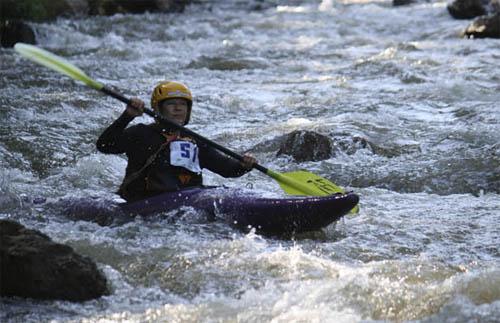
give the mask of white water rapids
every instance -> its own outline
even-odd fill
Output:
[[[500,69],[500,39],[469,40],[458,37],[467,22],[452,19],[443,0],[393,8],[390,1],[290,1],[250,11],[254,3],[227,1],[189,6],[184,14],[121,15],[67,20],[35,25],[40,46],[66,58],[98,80],[149,102],[150,91],[159,80],[176,79],[189,85],[195,97],[191,129],[239,152],[250,150],[263,165],[281,171],[308,169],[361,195],[361,213],[321,232],[286,241],[241,233],[222,223],[206,223],[193,209],[182,209],[151,221],[140,219],[118,226],[100,226],[93,222],[71,220],[27,202],[33,197],[47,198],[99,196],[112,197],[122,178],[126,162],[122,157],[99,154],[94,147],[97,137],[124,109],[122,104],[21,58],[11,49],[0,49],[0,218],[11,218],[40,231],[94,259],[109,279],[113,294],[84,303],[3,299],[0,321],[16,322],[65,321],[102,322],[333,322],[409,321],[430,322],[498,322],[500,318]],[[296,129],[311,130],[327,135],[340,146],[333,158],[318,162],[297,163],[276,153],[267,143]],[[205,183],[241,187],[249,183],[263,194],[277,194],[281,190],[274,181],[256,172],[231,181],[206,172]],[[365,138],[369,146],[356,144],[352,138]],[[150,122],[145,116],[136,122]]]

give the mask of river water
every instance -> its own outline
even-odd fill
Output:
[[[31,204],[33,196],[54,200],[61,197],[112,197],[123,176],[126,163],[122,157],[99,154],[94,147],[98,135],[123,111],[123,104],[27,61],[9,49],[0,49],[0,218],[12,218],[92,257],[109,279],[113,294],[81,304],[3,299],[0,320],[15,322],[64,321],[259,322],[367,322],[384,320],[434,322],[498,322],[500,318],[500,104],[500,40],[467,40],[457,36],[468,23],[450,18],[444,0],[393,8],[390,1],[326,1],[284,1],[252,11],[253,3],[239,1],[192,5],[181,15],[116,15],[35,25],[40,46],[72,61],[94,78],[148,102],[151,89],[161,79],[176,79],[189,85],[195,96],[191,128],[237,151],[251,151],[263,165],[281,171],[308,169],[360,194],[362,211],[320,232],[289,240],[242,233],[222,223],[206,223],[194,209],[182,209],[152,220],[138,218],[122,225],[101,226],[94,222],[67,219],[54,210]],[[338,145],[338,152],[327,161],[298,163],[276,155],[272,140],[297,129],[314,131],[330,136]],[[205,183],[233,187],[251,186],[263,194],[279,194],[278,184],[255,171],[241,178],[228,180],[205,172]],[[150,122],[145,116],[136,122]]]

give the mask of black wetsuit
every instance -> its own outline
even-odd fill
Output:
[[[119,192],[122,197],[128,201],[135,201],[165,192],[178,190],[184,188],[202,186],[202,174],[193,172],[183,167],[170,165],[170,151],[168,143],[173,136],[171,131],[157,124],[138,124],[125,128],[134,119],[125,112],[101,134],[96,144],[99,151],[108,154],[118,154],[125,153],[128,158],[128,163],[124,183],[127,177],[141,169],[152,155],[157,154],[152,163],[141,172],[139,176],[123,189],[123,184]],[[195,143],[198,147],[199,166],[205,168],[224,177],[238,177],[250,171],[242,167],[238,161],[221,153],[206,145],[191,138],[183,137],[182,141],[186,139]]]

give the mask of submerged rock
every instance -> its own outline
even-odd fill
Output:
[[[497,13],[493,15],[479,17],[475,20],[467,27],[463,33],[464,37],[475,38],[500,38],[500,13]]]
[[[21,21],[17,20],[9,20],[0,22],[0,43],[2,47],[12,47],[18,42],[22,42],[32,44],[36,44],[35,34],[32,28],[27,24]]]
[[[389,158],[397,157],[406,154],[413,154],[421,151],[420,145],[416,142],[406,140],[398,139],[386,141],[381,141],[380,139],[372,138],[367,138],[359,136],[354,136],[343,133],[335,133],[330,136],[334,138],[334,146],[348,155],[354,154],[360,150],[365,149],[376,155],[383,156]]]
[[[336,147],[348,155],[352,155],[361,149],[371,149],[370,144],[367,139],[362,137],[343,134],[334,134],[334,146]]]
[[[302,130],[298,130],[290,133],[281,145],[279,151],[277,152],[277,156],[282,155],[288,155],[293,157],[297,162],[310,161],[320,161],[332,157],[333,151],[333,145],[331,141],[327,136],[319,134],[315,132]]]
[[[83,301],[93,299],[109,293],[105,276],[98,270],[96,264],[89,258],[76,254],[71,247],[51,241],[49,237],[38,231],[27,229],[17,222],[6,220],[0,220],[0,296],[15,296],[39,299],[59,299],[73,301]]]

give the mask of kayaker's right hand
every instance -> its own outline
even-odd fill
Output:
[[[243,156],[243,160],[240,163],[242,167],[248,170],[251,170],[257,162],[257,161],[252,155],[248,154],[244,154]]]
[[[141,99],[137,98],[131,98],[131,102],[126,108],[126,113],[131,116],[134,117],[140,116],[142,115],[144,110],[145,104]]]

